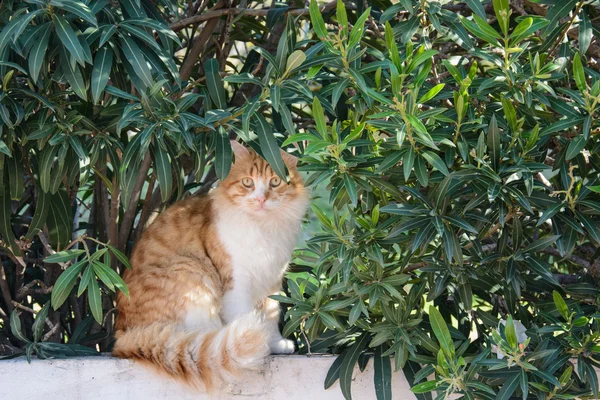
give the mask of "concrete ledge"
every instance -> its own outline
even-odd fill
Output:
[[[322,387],[327,372],[335,357],[331,356],[291,356],[270,356],[265,363],[265,367],[262,371],[248,372],[238,383],[231,385],[221,395],[211,396],[193,391],[178,383],[157,375],[147,368],[128,360],[117,359],[107,356],[65,359],[61,360],[32,360],[31,365],[23,358],[0,361],[0,387],[5,399],[84,400],[239,400],[243,399],[278,400],[310,399],[315,400],[344,400],[337,382],[327,390]],[[373,382],[373,367],[372,360],[362,374],[356,367],[352,389],[353,398],[360,400],[376,399]],[[393,373],[393,399],[412,400],[416,398],[410,390],[410,386],[402,373]]]

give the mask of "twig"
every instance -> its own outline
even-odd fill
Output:
[[[142,209],[142,212],[136,228],[136,231],[134,236],[134,240],[138,241],[143,231],[149,216],[152,197],[152,193],[153,191],[156,178],[155,174],[152,174],[147,190]]]
[[[568,32],[571,28],[575,20],[583,6],[585,2],[585,0],[581,0],[577,6],[577,7],[573,13],[573,15],[568,23],[555,41],[555,42],[552,47],[548,52],[547,54],[552,55],[558,46],[564,39]]]
[[[36,279],[21,287],[18,291],[16,297],[16,301],[20,301],[26,296],[32,294],[47,294],[52,292],[53,286],[47,287],[44,282],[38,279]],[[37,284],[42,288],[38,289],[33,289],[33,286]]]
[[[481,240],[484,240],[489,238],[490,237],[499,230],[502,225],[500,224],[502,223],[497,223],[489,230]],[[514,215],[512,213],[508,213],[510,214],[507,214],[504,220],[504,225],[512,219]],[[464,247],[464,249],[469,249],[474,246],[472,242],[467,244]]]
[[[49,255],[55,254],[57,252],[52,249],[47,236],[45,232],[43,231],[38,231],[38,236],[44,248],[45,248]],[[68,267],[68,263],[58,262],[56,264],[60,265],[63,270],[67,268]]]
[[[133,188],[127,209],[124,214],[122,222],[119,231],[119,235],[118,246],[121,251],[125,250],[132,225],[134,221],[138,203],[142,188],[145,181],[152,162],[150,152],[148,151],[145,156],[140,167],[136,181]]]
[[[182,80],[187,80],[190,76],[194,66],[199,60],[199,58],[203,51],[219,21],[216,19],[210,19],[205,25],[201,32],[191,45],[192,46],[186,57],[183,61],[179,72]]]
[[[5,271],[1,262],[0,264],[0,289],[9,314],[12,313],[13,309],[12,302],[12,298],[6,277]]]
[[[266,17],[270,10],[270,8],[258,9],[231,8],[229,9],[221,9],[194,16],[180,20],[169,25],[169,28],[175,31],[179,31],[189,25],[195,24],[212,19],[219,18],[223,16],[231,14],[235,16],[241,14],[252,17]],[[309,9],[305,8],[300,9],[290,9],[284,14],[289,14],[295,16],[304,16],[309,15]],[[321,12],[335,8],[337,4],[337,1],[333,1],[321,6]]]

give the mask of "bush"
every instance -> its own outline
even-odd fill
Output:
[[[584,1],[528,2],[489,1],[383,1],[311,4],[309,10],[279,3],[268,9],[226,8],[223,3],[134,0],[108,1],[33,1],[1,3],[0,72],[3,77],[0,116],[3,123],[0,144],[0,229],[2,252],[0,323],[5,353],[53,357],[110,350],[115,290],[127,291],[120,277],[133,242],[154,214],[179,198],[208,191],[217,178],[227,176],[232,158],[228,139],[236,136],[255,148],[283,175],[286,171],[276,147],[298,150],[313,191],[325,197],[314,201],[313,210],[320,226],[295,258],[280,301],[286,305],[284,335],[298,340],[300,351],[340,353],[324,381],[327,388],[338,380],[345,397],[351,398],[352,369],[374,359],[377,398],[391,399],[391,371],[402,369],[420,400],[457,394],[469,399],[598,397],[599,312],[600,166],[597,115],[600,88],[595,5]]]

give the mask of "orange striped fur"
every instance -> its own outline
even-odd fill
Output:
[[[130,299],[119,293],[117,300],[118,311],[116,339],[113,354],[118,357],[135,359],[154,366],[160,370],[197,388],[213,391],[245,370],[259,367],[268,352],[293,352],[293,344],[282,338],[277,328],[279,317],[278,304],[266,297],[278,291],[308,202],[308,194],[297,171],[295,158],[287,153],[282,154],[290,175],[289,182],[280,181],[266,161],[236,142],[232,142],[236,160],[228,177],[208,195],[188,198],[171,206],[147,228],[136,245],[131,258],[133,269],[125,272],[124,277],[130,292]]]

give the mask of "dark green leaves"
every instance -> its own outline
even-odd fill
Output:
[[[352,400],[351,391],[351,386],[353,371],[356,364],[361,353],[370,341],[369,335],[363,334],[345,353],[340,368],[339,377],[341,390],[346,400]]]
[[[501,147],[500,142],[500,135],[495,115],[493,115],[491,119],[488,127],[487,140],[487,144],[490,155],[491,162],[494,169],[497,170],[500,162]]]
[[[112,52],[109,47],[102,47],[95,56],[91,82],[91,90],[94,103],[98,103],[98,101],[107,84],[112,66],[113,56]]]
[[[154,161],[154,165],[160,187],[161,198],[163,202],[167,202],[171,195],[173,190],[172,161],[169,156],[168,152],[160,146],[154,146],[152,153]],[[218,145],[223,146],[226,153],[226,147],[230,145],[226,138],[221,140],[221,136],[219,133]],[[221,153],[225,156],[220,158],[224,162],[228,161],[225,153]],[[219,171],[219,173],[224,173],[226,168]],[[229,164],[231,161],[231,154],[229,157]],[[227,176],[228,172],[222,176]],[[222,143],[224,141],[227,143]],[[224,168],[224,166],[220,167]]]
[[[207,85],[211,98],[216,107],[220,109],[225,109],[227,105],[227,101],[224,88],[219,72],[219,65],[217,59],[208,59],[205,64],[205,69]]]
[[[139,47],[131,37],[124,35],[122,35],[120,39],[120,45],[126,60],[131,66],[135,74],[146,87],[152,87],[154,83],[151,73],[144,56]]]
[[[216,156],[215,169],[217,176],[220,180],[224,180],[228,175],[231,167],[232,159],[233,154],[230,142],[224,130],[220,129],[215,135],[216,149]]]
[[[429,311],[429,315],[431,327],[437,339],[440,344],[440,348],[446,356],[446,357],[450,359],[454,357],[454,345],[447,325],[441,314],[434,306],[430,306]]]
[[[387,356],[383,356],[384,351],[382,346],[378,346],[375,352],[374,361],[374,379],[376,395],[378,400],[392,400],[392,391],[391,384],[392,374],[390,358]]]
[[[54,14],[53,18],[54,22],[55,30],[61,42],[69,55],[73,57],[81,66],[85,66],[86,62],[92,63],[91,62],[86,55],[89,49],[85,50],[77,35],[65,18],[58,14]]]
[[[286,168],[281,155],[280,149],[274,136],[271,127],[263,117],[259,115],[256,115],[256,128],[259,140],[260,147],[264,157],[269,163],[273,170],[280,178],[285,179],[286,175]]]
[[[86,263],[86,260],[82,260],[63,271],[57,280],[53,288],[51,297],[52,307],[56,310],[65,302],[75,285],[78,277],[83,267]]]
[[[316,0],[311,0],[309,10],[311,21],[313,25],[313,29],[314,29],[319,39],[323,40],[327,39],[327,32],[324,21],[318,6]]]
[[[41,71],[48,45],[51,34],[51,29],[52,27],[50,23],[46,23],[42,28],[38,38],[32,47],[28,57],[29,72],[31,77],[33,81],[37,81],[40,71]]]

